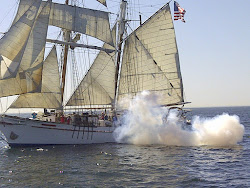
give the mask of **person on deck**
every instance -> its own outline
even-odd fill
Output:
[[[65,119],[64,115],[61,115],[60,120],[61,123],[65,123]]]
[[[67,123],[68,125],[71,124],[71,117],[69,115],[67,118]]]
[[[101,116],[101,120],[104,120],[104,113],[102,112]]]
[[[108,120],[108,115],[106,113],[104,119],[107,120]]]
[[[37,116],[37,113],[35,112],[34,113],[33,111],[32,116],[34,120]]]

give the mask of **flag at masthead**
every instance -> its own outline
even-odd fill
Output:
[[[179,4],[175,1],[174,2],[174,20],[176,20],[181,19],[183,23],[184,22],[185,24],[184,15],[186,12],[184,8],[181,8]]]

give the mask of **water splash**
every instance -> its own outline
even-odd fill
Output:
[[[197,146],[201,145],[220,146],[226,146],[235,145],[243,139],[244,127],[240,122],[239,117],[235,115],[231,116],[227,114],[219,115],[213,118],[202,118],[195,116],[192,121],[192,125],[187,129],[183,128],[185,126],[179,117],[177,111],[168,112],[168,109],[159,106],[160,96],[145,91],[136,96],[133,100],[126,100],[125,104],[129,104],[128,110],[121,119],[122,125],[115,130],[114,134],[116,141],[121,143],[142,144],[158,144],[182,146]],[[166,119],[167,114],[168,118]]]

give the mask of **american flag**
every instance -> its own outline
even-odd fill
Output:
[[[181,8],[177,2],[175,0],[174,2],[174,20],[182,19],[181,20],[185,23],[184,17],[185,11],[186,13],[185,9]]]

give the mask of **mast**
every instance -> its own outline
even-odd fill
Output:
[[[115,105],[116,107],[116,103],[118,91],[118,83],[120,67],[121,59],[121,52],[123,41],[123,36],[125,29],[126,20],[125,19],[126,14],[127,2],[126,0],[122,0],[121,2],[120,9],[120,15],[118,31],[118,40],[116,41],[120,41],[118,43],[118,48],[117,61],[116,65],[115,82]]]
[[[65,87],[66,73],[67,63],[68,57],[69,45],[67,44],[65,44],[64,55],[63,65],[62,76],[62,85],[61,89],[62,99],[62,103],[63,105],[64,95]],[[64,31],[63,33],[65,41],[68,42],[70,38],[70,35],[71,31]],[[69,4],[69,0],[65,0],[65,4],[67,5]]]

